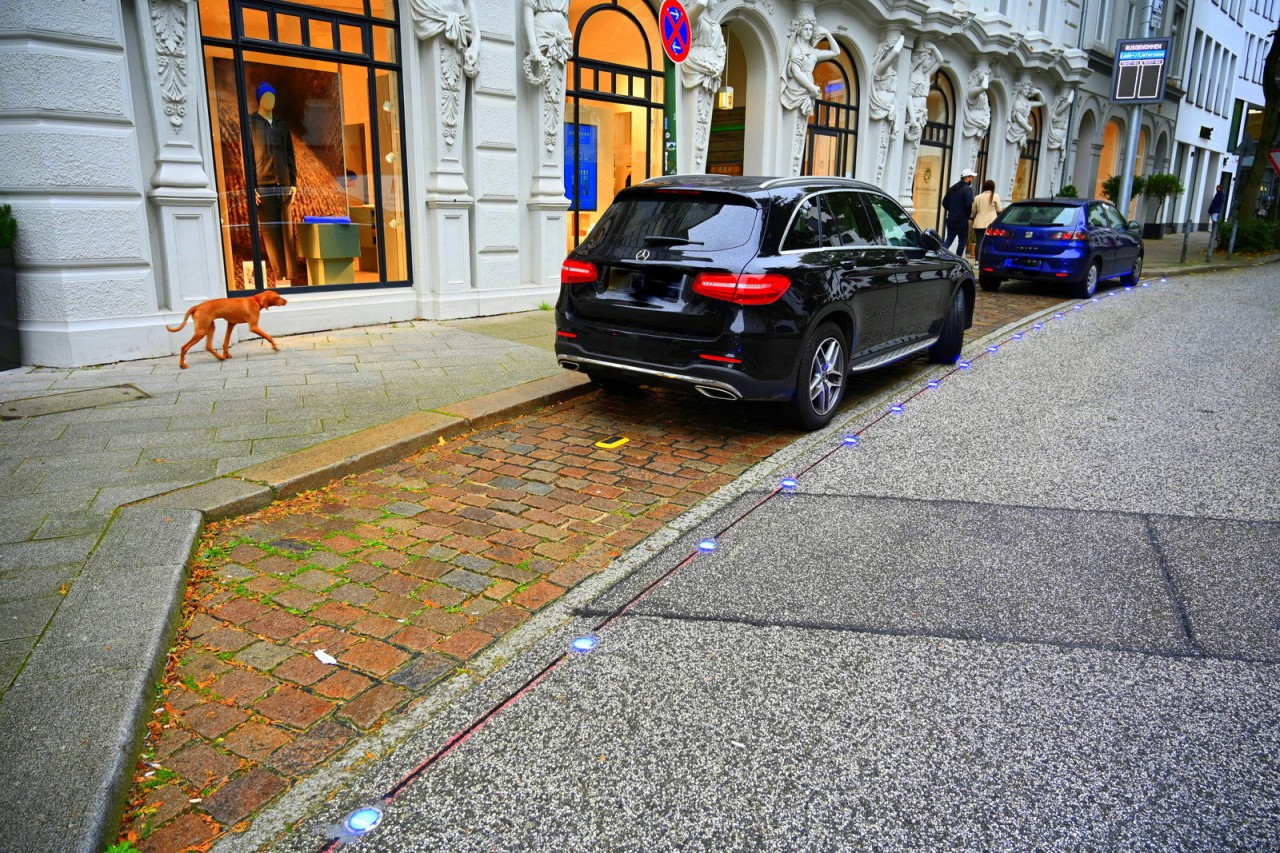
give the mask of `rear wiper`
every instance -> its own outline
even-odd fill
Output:
[[[643,239],[646,244],[687,245],[704,245],[704,242],[690,239],[686,237],[671,235],[647,235]]]

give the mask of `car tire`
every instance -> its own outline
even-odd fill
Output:
[[[1097,291],[1100,274],[1100,264],[1094,261],[1089,267],[1082,279],[1072,284],[1071,291],[1072,297],[1079,299],[1087,299],[1093,297]]]
[[[998,291],[1001,283],[1001,279],[993,276],[981,275],[978,280],[979,285],[982,290],[990,292]]]
[[[963,288],[957,288],[949,310],[945,318],[939,338],[928,350],[929,361],[936,364],[955,364],[963,347],[963,338],[965,322],[966,299]]]
[[[822,323],[808,335],[801,349],[795,390],[789,405],[789,413],[794,424],[803,430],[812,431],[826,426],[832,419],[843,397],[847,376],[847,343],[841,330],[832,323]]]
[[[640,386],[637,382],[605,375],[592,371],[587,371],[588,378],[605,393],[613,395],[633,395],[639,392]]]
[[[1143,260],[1143,255],[1140,253],[1136,258],[1133,267],[1130,272],[1121,278],[1121,284],[1125,286],[1136,286],[1140,281],[1142,276]]]

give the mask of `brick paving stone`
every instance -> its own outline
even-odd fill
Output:
[[[396,670],[409,659],[409,655],[382,641],[371,639],[355,645],[338,657],[339,661],[346,665],[352,666],[381,678]]]
[[[263,616],[271,612],[269,608],[257,602],[244,599],[234,599],[211,610],[211,615],[217,618],[236,625],[241,625]]]
[[[412,624],[435,632],[442,635],[448,635],[460,630],[467,625],[468,621],[466,617],[440,608],[427,608],[414,616],[411,620]]]
[[[367,730],[375,726],[385,714],[407,701],[410,695],[405,689],[389,684],[380,684],[367,691],[355,699],[343,705],[338,715]]]
[[[325,600],[322,596],[296,588],[288,588],[274,595],[273,600],[277,605],[297,611],[307,611],[320,602]]]
[[[350,625],[364,616],[364,611],[360,609],[341,602],[327,601],[308,613],[308,618],[324,622],[344,626]]]
[[[292,734],[284,729],[252,721],[241,724],[225,736],[222,746],[247,759],[259,762],[265,761],[268,756],[278,748],[294,740]]]
[[[158,760],[162,760],[192,740],[193,736],[187,730],[175,729],[164,730],[155,748],[155,754]]]
[[[196,789],[201,789],[212,782],[216,782],[233,774],[240,767],[240,760],[221,753],[202,741],[198,741],[188,745],[164,761],[164,767],[177,773],[186,780]]]
[[[350,580],[359,583],[369,583],[381,577],[387,573],[387,570],[382,568],[373,566],[366,563],[361,562],[349,565],[342,570],[343,574]]]
[[[385,639],[404,627],[404,622],[389,617],[370,614],[366,614],[349,628],[353,633]]]
[[[216,837],[220,831],[218,827],[207,819],[193,812],[188,812],[138,843],[138,848],[145,853],[183,853],[195,849],[206,849],[210,841]]]
[[[468,660],[493,640],[493,636],[472,628],[467,628],[443,639],[435,645],[434,650],[462,660]]]
[[[242,710],[218,703],[207,703],[184,711],[183,724],[199,735],[211,740],[219,737],[232,728],[248,718],[248,713]]]
[[[367,605],[369,609],[387,616],[398,619],[407,619],[423,607],[419,599],[393,595],[382,595]]]
[[[200,638],[202,645],[219,652],[232,651],[237,651],[246,647],[255,642],[255,638],[246,632],[233,628],[224,627],[208,632]]]
[[[375,590],[353,583],[349,583],[328,592],[329,598],[355,606],[363,605],[378,599],[378,594]]]
[[[438,579],[453,568],[447,564],[428,559],[415,559],[408,562],[402,567],[401,571],[415,577],[428,580]]]
[[[232,669],[229,665],[223,662],[212,654],[205,652],[192,652],[184,657],[177,671],[180,677],[188,678],[197,683],[211,682],[215,678],[220,676]]]
[[[165,784],[149,791],[142,805],[142,809],[148,816],[149,823],[154,826],[160,826],[168,822],[186,810],[190,794],[179,784]]]
[[[336,569],[349,562],[346,558],[340,555],[324,552],[317,551],[310,554],[307,559],[308,564],[316,566],[323,569]]]
[[[261,575],[250,580],[245,583],[245,588],[252,592],[261,594],[270,595],[287,588],[288,584],[284,580],[266,575]]]
[[[259,768],[240,776],[205,800],[201,807],[223,825],[232,826],[283,792],[289,786],[285,780],[266,770]]]
[[[392,572],[387,574],[373,582],[372,586],[381,591],[403,596],[410,594],[423,584],[423,579]]]
[[[289,649],[270,642],[261,641],[237,653],[234,658],[236,662],[250,666],[263,671],[270,671],[295,654]]]
[[[564,594],[565,589],[547,581],[540,581],[512,597],[512,602],[530,610],[537,610]]]
[[[332,669],[313,656],[300,654],[283,663],[274,670],[273,675],[286,680],[305,686],[313,683],[324,677]]]
[[[461,569],[457,569],[441,577],[440,582],[475,595],[481,593],[493,582],[489,578]]]
[[[516,590],[517,584],[509,580],[499,580],[484,591],[483,596],[496,600],[501,600]]]
[[[278,689],[276,693],[258,702],[255,706],[256,711],[266,717],[298,729],[306,729],[334,708],[334,703],[320,698],[293,687],[286,685]]]
[[[283,611],[273,610],[266,615],[249,623],[245,627],[258,634],[276,640],[285,640],[297,635],[311,627],[311,623],[305,619]]]
[[[291,584],[313,592],[319,592],[332,586],[339,581],[338,577],[327,572],[316,569],[311,569],[291,579]]]
[[[427,651],[440,639],[440,635],[432,631],[412,625],[408,626],[398,625],[400,630],[393,635],[389,635],[389,641],[399,647],[406,648],[415,652]]]
[[[282,556],[274,555],[259,560],[251,565],[254,569],[260,572],[278,575],[289,575],[305,564],[299,561]]]
[[[373,684],[369,678],[347,670],[339,670],[315,685],[313,689],[319,694],[329,698],[345,700],[354,698]]]
[[[271,690],[275,685],[276,681],[242,669],[234,669],[213,683],[211,689],[216,695],[229,700],[242,707],[250,705],[257,699]]]
[[[420,593],[423,600],[442,608],[453,607],[459,605],[469,597],[466,593],[453,589],[437,585],[433,585]]]

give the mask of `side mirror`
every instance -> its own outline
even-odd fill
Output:
[[[935,230],[930,228],[923,231],[923,240],[924,248],[931,251],[939,251],[943,249],[942,239]]]
[[[1139,230],[1142,226],[1136,221],[1132,220],[1128,222],[1128,230],[1132,231]]]

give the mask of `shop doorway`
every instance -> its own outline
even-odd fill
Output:
[[[927,104],[927,116],[918,153],[913,185],[914,218],[922,228],[933,228],[943,234],[941,200],[950,185],[951,164],[954,141],[955,95],[951,80],[940,72],[935,72],[932,79]]]
[[[1035,193],[1042,133],[1042,110],[1038,107],[1031,110],[1028,117],[1031,127],[1026,140],[1019,150],[1019,158],[1011,198],[1011,202],[1032,197]]]
[[[658,33],[656,14],[646,3],[635,0],[618,0],[604,4],[574,3],[570,9],[570,26],[574,36],[574,54],[567,69],[564,151],[565,163],[565,193],[570,202],[567,243],[571,250],[585,238],[620,189],[663,172],[663,139],[667,83],[664,57]]]
[[[856,171],[857,134],[860,96],[856,69],[844,45],[837,42],[840,52],[838,57],[818,63],[814,70],[814,81],[823,94],[816,99],[814,113],[810,116],[801,174],[854,178]]]
[[[265,0],[199,0],[202,42],[228,290],[408,284],[410,277],[402,138],[399,23],[394,0],[300,0],[290,3]]]
[[[713,112],[708,147],[706,171],[711,174],[743,175],[746,138],[746,118],[748,98],[748,82],[746,60],[741,41],[735,37],[731,27],[725,25],[726,61],[722,91],[717,96]]]

